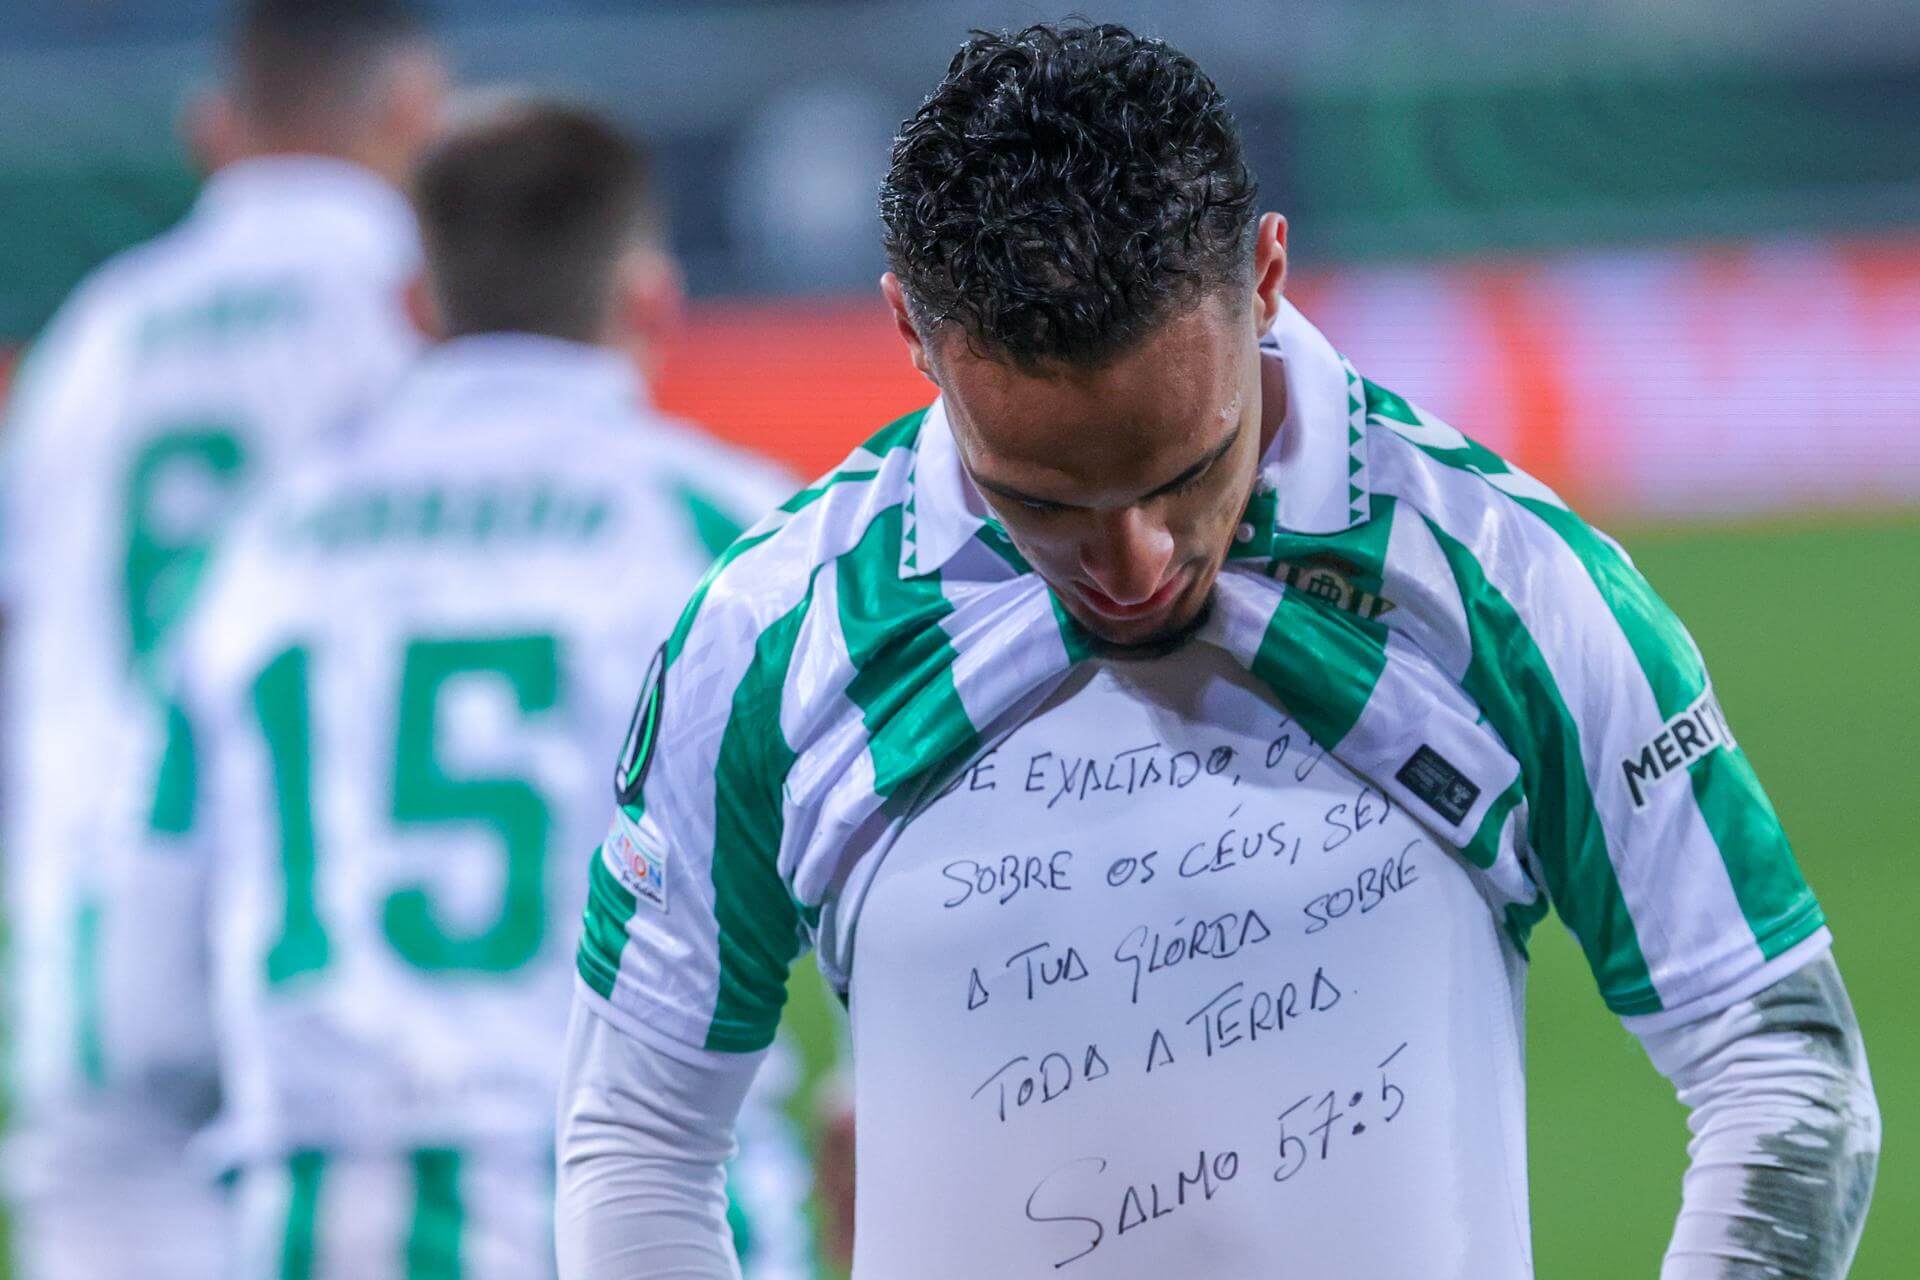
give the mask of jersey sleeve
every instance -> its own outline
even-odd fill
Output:
[[[805,607],[742,586],[724,559],[704,581],[646,678],[615,773],[615,815],[590,864],[588,900],[578,961],[579,974],[611,1022],[707,1049],[752,1053],[771,1043],[784,1004],[787,974],[817,918],[797,903],[777,866],[786,820],[783,783],[795,757],[780,723],[783,689]]]
[[[151,672],[165,717],[165,740],[158,758],[140,779],[146,828],[134,838],[114,843],[103,857],[107,921],[101,962],[114,1003],[131,1012],[117,1021],[127,1029],[116,1044],[111,1064],[116,1084],[131,1087],[145,1081],[171,1081],[174,1093],[212,1097],[218,1087],[218,1055],[214,1027],[211,940],[212,829],[202,791],[206,781],[197,729],[209,723],[190,682],[192,648],[185,633],[170,645]],[[167,1009],[166,1017],[155,1018],[150,1010]]]
[[[1465,640],[1452,660],[1463,686],[1520,766],[1519,785],[1501,806],[1514,817],[1522,869],[1576,935],[1610,1009],[1634,1019],[1698,1017],[1747,997],[1823,949],[1829,941],[1821,908],[1803,879],[1777,815],[1720,706],[1701,654],[1690,635],[1617,543],[1582,520],[1552,491],[1479,444],[1392,393],[1367,382],[1371,468],[1420,518],[1396,524],[1395,545],[1433,547],[1458,593],[1443,633]],[[1537,901],[1508,908],[1516,935],[1547,909]]]
[[[1603,958],[1602,988],[1614,1009],[1627,1014],[1684,1010],[1693,1013],[1750,996],[1757,982],[1771,981],[1780,962],[1825,929],[1824,915],[1796,862],[1782,824],[1718,700],[1702,655],[1685,628],[1618,546],[1585,525],[1569,521],[1567,535],[1614,624],[1617,640],[1602,630],[1619,694],[1604,710],[1590,710],[1594,736],[1607,745],[1598,799],[1606,814],[1614,879],[1593,889],[1603,907],[1618,893],[1631,938],[1596,911],[1577,911],[1589,950]],[[1584,886],[1570,876],[1564,890],[1571,900]],[[1555,851],[1570,868],[1575,858],[1566,847]]]
[[[1796,863],[1781,823],[1721,708],[1695,641],[1618,545],[1579,519],[1542,486],[1472,444],[1480,459],[1472,467],[1499,492],[1478,488],[1478,522],[1469,526],[1456,502],[1449,518],[1427,521],[1454,573],[1474,655],[1466,684],[1521,765],[1528,868],[1578,939],[1609,1007],[1623,1016],[1697,1015],[1745,997],[1827,944],[1823,914]],[[1443,494],[1461,473],[1449,470],[1436,487]]]
[[[47,572],[41,533],[57,520],[76,518],[71,505],[80,488],[78,474],[94,457],[119,402],[116,397],[121,359],[115,327],[106,321],[92,302],[97,288],[84,286],[17,366],[9,394],[4,426],[0,431],[0,605],[14,607],[33,572]]]
[[[697,545],[709,558],[720,556],[735,540],[791,496],[798,486],[794,477],[772,462],[741,451],[703,442],[699,454],[702,464],[697,468],[684,468],[672,481],[673,497],[686,520]]]

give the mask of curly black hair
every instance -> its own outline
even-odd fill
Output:
[[[880,197],[887,255],[923,335],[950,321],[959,324],[976,352],[1030,369],[1058,363],[1097,367],[1203,295],[1250,277],[1256,186],[1245,164],[1239,131],[1217,86],[1192,60],[1163,41],[1141,37],[1123,26],[1037,24],[1014,33],[975,32],[953,59],[943,81],[897,135]]]

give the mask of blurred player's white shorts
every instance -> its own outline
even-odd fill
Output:
[[[233,1193],[238,1280],[406,1280],[410,1277],[460,1276],[461,1280],[540,1280],[556,1271],[552,1241],[553,1170],[552,1159],[469,1150],[433,1149],[398,1155],[305,1151],[276,1162],[246,1165],[239,1171]]]
[[[136,1120],[117,1124],[111,1134],[100,1131],[113,1117],[81,1114],[24,1125],[8,1138],[6,1157],[14,1280],[205,1280],[226,1275],[225,1255],[230,1235],[226,1194],[200,1164],[188,1158],[185,1134],[145,1134]]]
[[[531,1159],[523,1152],[435,1149],[397,1156],[308,1151],[277,1162],[245,1165],[237,1176],[231,1199],[238,1263],[234,1280],[396,1280],[443,1276],[472,1280],[541,1280],[554,1275],[552,1158]],[[762,1132],[749,1116],[740,1137],[750,1155],[730,1167],[731,1218],[748,1280],[808,1280],[817,1274],[803,1207],[808,1188],[807,1170],[796,1146],[776,1132]]]

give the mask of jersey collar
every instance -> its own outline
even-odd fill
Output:
[[[301,238],[335,252],[372,257],[399,271],[416,269],[420,256],[417,223],[405,196],[373,171],[344,159],[314,155],[278,155],[250,158],[225,167],[208,180],[195,206],[196,215],[214,220],[244,222],[275,238]]]
[[[904,579],[940,571],[987,523],[985,506],[963,468],[942,398],[932,404],[919,428],[904,513],[900,573]]]
[[[1261,463],[1262,484],[1274,495],[1274,510],[1268,523],[1273,531],[1317,536],[1340,532],[1367,520],[1369,488],[1364,447],[1365,400],[1361,379],[1351,365],[1291,303],[1282,298],[1276,318],[1261,343],[1262,353],[1283,363],[1288,399],[1288,412]]]
[[[614,351],[588,344],[524,333],[492,333],[463,336],[440,343],[423,356],[410,377],[404,397],[413,402],[441,407],[462,403],[484,411],[517,402],[548,410],[563,405],[570,416],[598,410],[625,419],[642,414],[646,407],[645,385],[629,360]]]
[[[1322,535],[1344,531],[1368,519],[1368,482],[1363,443],[1364,395],[1358,375],[1330,343],[1291,303],[1282,299],[1279,312],[1260,345],[1265,358],[1282,360],[1288,397],[1288,413],[1260,465],[1260,479],[1231,554],[1234,559],[1271,555],[1279,533]],[[906,504],[900,575],[909,578],[937,572],[986,528],[998,529],[962,466],[942,400],[935,401],[920,425]]]

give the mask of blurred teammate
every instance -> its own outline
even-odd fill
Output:
[[[235,1168],[241,1276],[532,1278],[552,1271],[553,1098],[586,869],[580,856],[603,818],[609,758],[628,723],[632,689],[717,549],[788,491],[768,469],[651,412],[637,369],[678,300],[677,275],[660,242],[641,156],[597,118],[563,107],[507,103],[456,127],[429,151],[415,180],[428,269],[420,310],[441,337],[350,450],[276,484],[233,532],[178,643],[179,691],[202,755],[185,858],[209,868],[224,1100],[217,1144]],[[735,1182],[788,1209],[784,1219],[738,1214],[738,1235],[774,1278],[796,1276],[806,1254],[795,1224],[807,1181],[794,1151],[764,1142]]]
[[[568,1280],[730,1275],[715,1193],[735,1109],[781,1017],[788,966],[809,941],[851,1005],[858,1143],[855,1275],[863,1280],[1222,1277],[1520,1280],[1530,1276],[1522,1017],[1527,935],[1552,906],[1580,939],[1598,986],[1687,1104],[1695,1135],[1666,1280],[1844,1276],[1864,1220],[1880,1140],[1873,1088],[1822,915],[1686,632],[1624,555],[1541,484],[1358,372],[1286,299],[1286,222],[1259,209],[1234,121],[1212,80],[1179,51],[1116,26],[1066,25],[973,35],[896,141],[881,200],[891,267],[882,287],[911,360],[940,390],[730,551],[675,630],[621,764],[620,803],[592,875],[561,1122],[561,1255]]]
[[[193,956],[156,953],[144,922],[175,908],[163,879],[135,902],[115,896],[103,860],[146,826],[151,773],[168,728],[148,675],[208,548],[236,500],[296,451],[333,440],[342,422],[385,388],[414,351],[401,300],[419,255],[412,217],[396,185],[435,123],[445,75],[419,26],[395,0],[248,0],[227,48],[223,91],[201,109],[195,143],[218,170],[184,224],[101,268],[70,300],[27,362],[5,439],[4,586],[7,611],[5,837],[15,1008],[9,1039],[19,1070],[6,1170],[26,1277],[214,1275],[217,1199],[182,1157],[182,1142],[212,1104],[205,1018],[155,979],[199,972]],[[158,1000],[135,998],[119,980],[131,965]],[[170,1064],[157,1074],[127,1077],[127,1056]],[[192,767],[183,741],[172,759]]]

